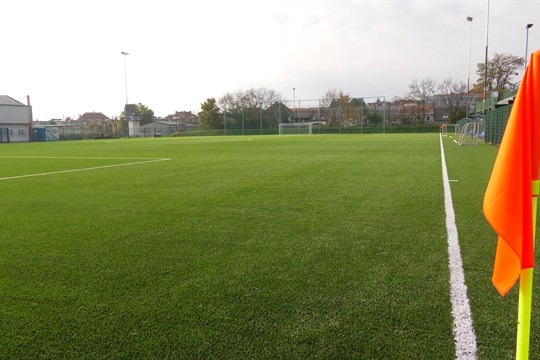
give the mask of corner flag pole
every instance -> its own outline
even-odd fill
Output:
[[[516,360],[529,360],[529,354],[530,330],[532,303],[533,279],[533,268],[521,269],[519,293],[518,318],[517,339],[516,346]],[[533,233],[533,246],[534,246],[536,227],[537,201],[540,190],[540,180],[532,180],[532,211]]]

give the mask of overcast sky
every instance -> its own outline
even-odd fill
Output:
[[[130,53],[126,58],[128,103],[144,103],[160,117],[179,111],[200,112],[200,104],[210,97],[220,98],[225,92],[264,86],[276,90],[286,99],[292,99],[294,86],[296,100],[320,98],[329,88],[342,89],[354,97],[384,96],[388,99],[404,95],[413,79],[432,78],[439,81],[445,78],[467,81],[469,40],[469,24],[472,32],[471,61],[471,83],[476,81],[476,64],[485,60],[487,1],[427,1],[397,0],[393,1],[207,0],[174,1],[170,0],[94,0],[90,1],[58,0],[2,1],[0,76],[0,95],[7,95],[23,102],[30,95],[35,120],[78,116],[86,112],[102,112],[109,117],[116,116],[123,110],[126,94],[123,51]],[[489,5],[489,57],[502,52],[520,56],[525,56],[526,23],[536,24],[529,31],[529,52],[540,49],[540,1],[504,1],[490,0]],[[470,25],[465,18],[469,16],[475,18]]]

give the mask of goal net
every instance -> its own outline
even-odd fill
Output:
[[[289,134],[304,134],[302,135],[312,134],[312,130],[313,124],[311,123],[280,123],[279,126],[279,133],[280,135]]]
[[[441,135],[443,136],[447,136],[448,134],[448,129],[449,127],[454,129],[455,136],[456,135],[460,135],[461,133],[460,129],[458,124],[442,124],[440,128]]]
[[[479,138],[483,138],[484,134],[484,125],[482,121],[476,121],[470,122],[465,124],[461,130],[461,132],[458,144],[461,145],[478,145]]]

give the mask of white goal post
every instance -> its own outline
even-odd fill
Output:
[[[461,132],[458,144],[461,145],[478,145],[479,139],[480,137],[484,137],[484,125],[483,121],[474,121],[465,124],[462,129]]]
[[[299,134],[308,135],[312,134],[313,123],[280,123],[279,126],[279,133],[280,135],[289,134]]]

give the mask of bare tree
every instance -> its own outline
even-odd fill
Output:
[[[265,110],[271,107],[272,104],[280,101],[281,95],[273,89],[262,87],[260,88],[252,88],[248,90],[237,90],[233,92],[228,92],[219,98],[217,102],[219,106],[226,114],[232,123],[245,122],[246,126],[255,127],[263,122],[268,126],[273,126],[276,122],[266,114]]]
[[[234,92],[228,92],[218,99],[218,103],[220,107],[228,111],[236,111],[243,108],[244,109],[260,108],[265,109],[269,107],[280,99],[280,94],[274,90],[263,87],[259,88],[252,88],[248,90],[237,90]]]
[[[430,105],[436,88],[436,84],[435,80],[428,78],[422,80],[414,79],[409,86],[409,91],[406,96],[407,99],[411,100],[416,102],[419,107],[419,111],[421,116],[420,124],[424,122],[429,111]]]
[[[248,100],[252,106],[257,107],[262,107],[264,110],[280,99],[280,96],[275,90],[262,87],[258,88],[252,88],[248,90],[245,94]]]
[[[450,122],[453,123],[467,115],[467,99],[468,101],[467,85],[463,81],[459,81],[448,78],[443,80],[441,84],[439,84],[438,88],[443,107],[447,109]]]
[[[333,126],[346,122],[353,117],[350,113],[351,111],[351,96],[343,90],[337,90],[333,88],[327,90],[321,99],[320,104],[324,109],[323,112],[324,112],[323,117],[327,120],[328,125]]]
[[[335,88],[328,89],[321,98],[321,106],[325,107],[329,107],[338,100],[344,96],[348,96],[348,94],[342,90],[337,91]]]

